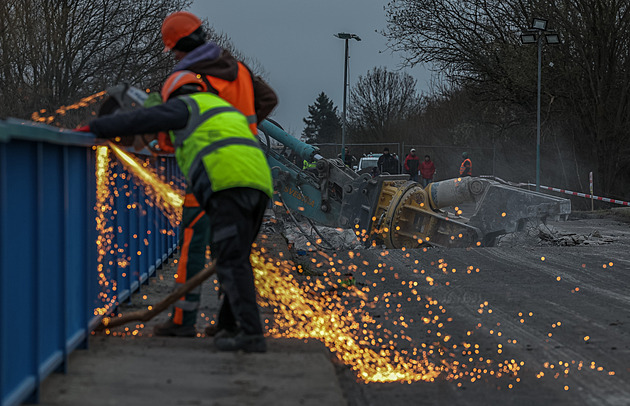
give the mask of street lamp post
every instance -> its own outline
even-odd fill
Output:
[[[542,49],[543,38],[546,40],[547,44],[558,44],[560,41],[558,34],[552,31],[546,31],[547,20],[543,19],[535,18],[532,23],[530,30],[526,31],[521,34],[521,40],[522,44],[532,44],[536,43],[538,47],[537,76],[537,127],[536,150],[536,191],[540,192],[540,151],[541,129],[541,71]]]
[[[346,107],[347,94],[348,66],[348,51],[349,47],[348,42],[350,39],[354,39],[358,41],[362,41],[356,34],[344,33],[339,33],[334,36],[336,37],[345,40],[345,46],[344,69],[344,83],[342,115],[342,139],[341,154],[342,160],[345,165],[345,146],[346,124]]]

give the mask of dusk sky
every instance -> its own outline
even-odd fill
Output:
[[[400,55],[391,53],[386,47],[386,38],[379,33],[387,27],[384,6],[387,2],[383,0],[323,0],[315,1],[293,0],[275,0],[263,1],[251,0],[207,1],[195,0],[190,11],[202,18],[207,18],[216,30],[228,35],[236,48],[245,55],[258,61],[266,70],[266,79],[279,96],[279,103],[272,115],[287,131],[296,136],[300,135],[304,127],[302,119],[308,116],[307,106],[314,103],[318,94],[323,91],[331,98],[341,114],[343,89],[344,41],[335,37],[336,33],[343,32],[354,33],[361,38],[360,43],[352,39],[349,43],[349,84],[354,84],[359,76],[378,66],[384,66],[391,70],[399,69],[402,61]],[[417,91],[427,93],[431,75],[424,67],[404,68],[404,70],[418,80]]]

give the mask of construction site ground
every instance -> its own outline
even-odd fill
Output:
[[[41,384],[40,405],[479,405],[630,405],[630,218],[624,210],[572,215],[569,221],[550,224],[552,232],[513,236],[490,248],[387,250],[379,248],[327,252],[328,257],[356,267],[353,283],[358,287],[370,286],[370,296],[381,297],[369,309],[371,316],[395,333],[387,337],[401,350],[441,341],[443,346],[432,355],[432,361],[459,365],[466,373],[455,380],[445,372],[432,381],[417,380],[381,383],[360,381],[355,371],[319,341],[269,337],[267,354],[219,353],[202,333],[218,309],[215,278],[205,281],[196,338],[164,338],[151,336],[152,326],[167,319],[166,312],[138,329],[136,336],[120,328],[117,334],[94,333],[88,350],[77,350],[71,355],[67,374],[53,374]],[[282,257],[302,266],[304,271],[316,278],[322,253],[289,249],[279,229],[269,224],[259,240],[269,257]],[[143,309],[167,295],[172,290],[176,256],[127,303],[121,305],[121,312]],[[497,374],[499,364],[516,366],[508,373]],[[443,326],[431,325],[430,318],[438,313]],[[273,309],[264,308],[262,318],[273,318]],[[424,300],[419,302],[408,287],[412,286]],[[359,305],[349,297],[348,309]]]

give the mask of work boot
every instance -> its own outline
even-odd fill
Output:
[[[225,336],[217,337],[213,340],[215,345],[219,351],[235,351],[242,350],[249,353],[254,352],[263,353],[267,351],[266,342],[263,335],[248,335],[240,331],[239,333],[233,336]]]
[[[207,337],[214,337],[216,338],[226,336],[233,336],[237,334],[238,330],[236,326],[230,327],[224,327],[217,324],[213,324],[205,328],[205,333]]]
[[[181,337],[196,337],[197,333],[194,325],[182,325],[174,323],[171,319],[161,324],[155,326],[153,333],[156,336]]]

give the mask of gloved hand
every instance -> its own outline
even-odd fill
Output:
[[[90,126],[88,125],[84,125],[86,126],[83,126],[74,130],[74,131],[81,132],[91,132]]]
[[[145,101],[143,105],[143,107],[147,108],[152,107],[163,104],[163,102],[159,92],[152,92]]]

